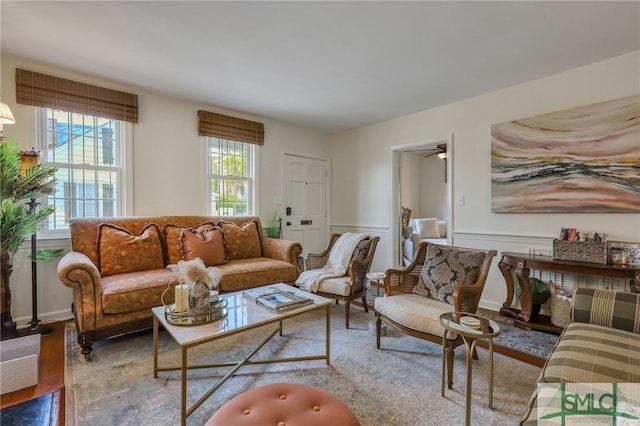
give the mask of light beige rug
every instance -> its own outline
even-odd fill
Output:
[[[373,320],[373,315],[352,307],[351,330],[344,329],[344,306],[332,305],[331,365],[327,366],[324,361],[246,366],[227,382],[188,418],[188,425],[202,425],[217,409],[234,396],[259,385],[278,382],[302,383],[323,389],[337,396],[349,406],[363,426],[464,424],[465,414],[465,355],[463,347],[457,348],[453,390],[447,390],[444,398],[440,395],[441,373],[441,346],[404,335],[392,329],[383,337],[381,350],[375,349],[375,337],[368,333],[368,322]],[[110,339],[94,344],[93,362],[86,362],[77,345],[74,325],[70,323],[66,328],[67,424],[71,426],[100,425],[178,425],[180,421],[180,372],[160,372],[158,379],[153,379],[152,336],[150,331]],[[494,410],[488,408],[488,351],[479,347],[479,360],[474,362],[472,394],[472,425],[515,425],[524,412],[529,395],[535,388],[540,368],[497,354],[494,359]],[[256,359],[272,356],[293,356],[311,353],[322,353],[324,346],[324,312],[314,312],[285,322],[285,335],[272,340],[257,354]],[[190,350],[190,360],[226,361],[240,359],[247,351],[246,345],[260,340],[265,333],[264,328]],[[190,405],[229,370],[225,369],[195,370],[189,372],[188,400]],[[179,363],[179,348],[163,330],[160,334],[160,362]]]

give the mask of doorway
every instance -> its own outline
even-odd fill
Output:
[[[402,256],[402,248],[403,242],[401,218],[402,207],[412,208],[412,218],[421,217],[420,207],[405,205],[402,195],[408,191],[403,191],[402,156],[411,153],[422,158],[429,156],[435,152],[439,152],[438,147],[446,147],[446,158],[438,159],[447,163],[442,176],[438,178],[440,182],[445,184],[444,204],[439,211],[447,221],[447,244],[452,245],[453,205],[453,158],[454,152],[453,135],[425,140],[409,144],[395,146],[391,146],[391,169],[392,173],[391,180],[391,222],[390,237],[393,242],[392,246],[393,264],[397,267],[403,267]],[[415,183],[421,191],[425,184],[416,176]]]
[[[282,238],[300,242],[303,248],[303,255],[322,252],[328,244],[327,182],[328,176],[327,161],[323,159],[313,158],[291,154],[284,154],[284,161],[283,183],[284,191],[283,232]]]

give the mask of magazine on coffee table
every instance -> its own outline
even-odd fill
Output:
[[[279,290],[279,291],[268,293],[258,297],[255,300],[257,304],[266,308],[276,313],[279,313],[298,308],[310,304],[314,304],[313,300],[297,293],[290,291]]]
[[[254,301],[259,298],[268,294],[284,291],[278,287],[274,286],[263,286],[261,287],[255,288],[243,291],[243,297]]]

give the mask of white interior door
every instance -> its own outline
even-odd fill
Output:
[[[303,254],[322,252],[326,247],[328,240],[326,196],[327,180],[327,166],[324,160],[285,154],[284,191],[283,238],[300,242],[303,248]]]

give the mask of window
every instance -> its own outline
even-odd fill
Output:
[[[124,202],[123,193],[123,152],[127,124],[119,120],[57,110],[49,108],[40,108],[40,148],[44,154],[43,161],[58,169],[56,174],[57,182],[55,193],[49,196],[46,202],[55,206],[55,212],[48,219],[43,230],[44,234],[54,234],[68,231],[69,219],[78,218],[109,217],[122,215]]]
[[[255,145],[253,144],[213,137],[206,137],[207,149],[209,185],[208,197],[209,201],[209,214],[219,216],[241,216],[253,214],[254,210],[253,196],[254,192],[254,171]]]

